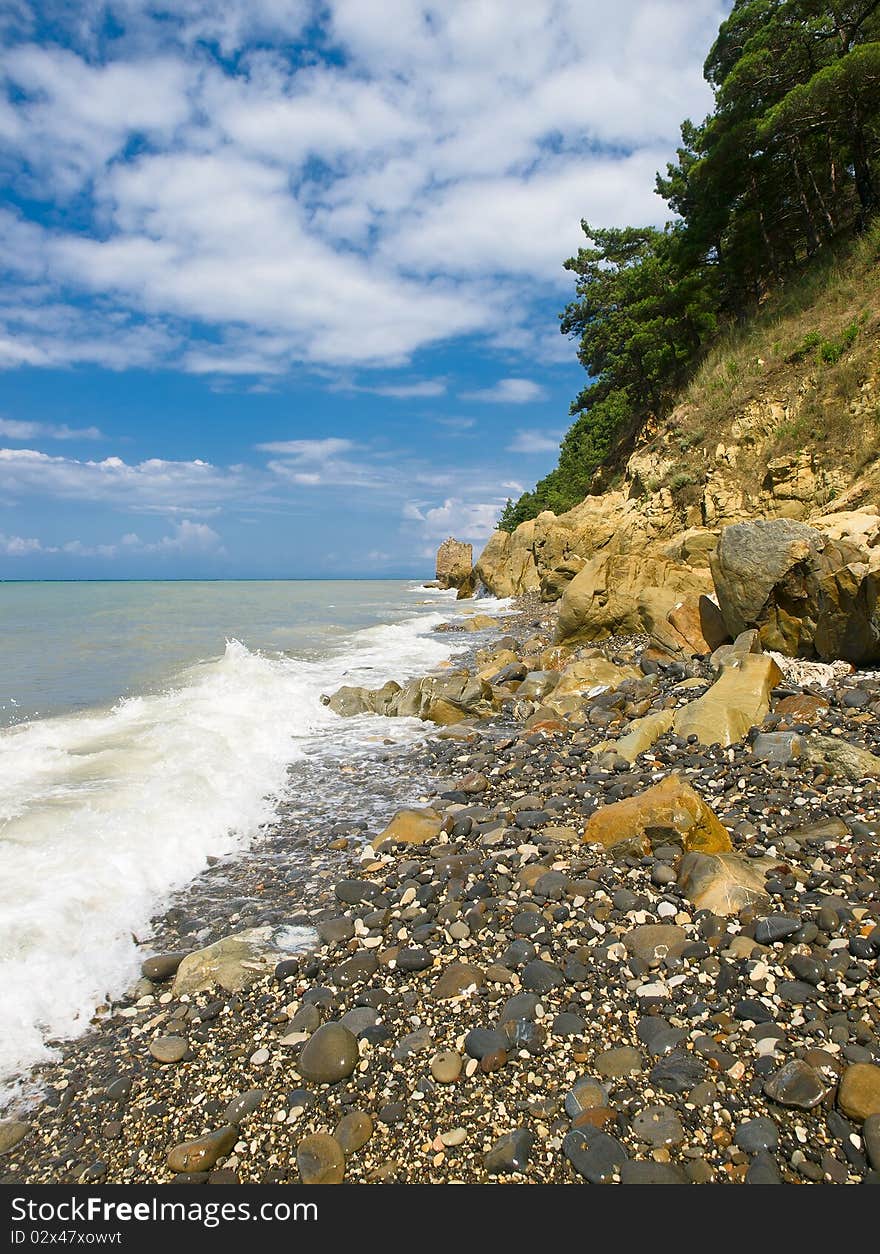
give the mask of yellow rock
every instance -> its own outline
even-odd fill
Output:
[[[375,837],[372,843],[374,849],[378,849],[386,840],[416,845],[421,845],[439,837],[444,817],[432,808],[423,809],[403,809],[398,811],[384,830]]]
[[[655,844],[679,844],[685,852],[719,853],[729,851],[732,846],[726,829],[708,805],[692,787],[677,774],[672,774],[644,792],[603,807],[593,814],[586,827],[584,840],[611,848],[624,844],[631,850],[647,855]]]
[[[672,710],[661,710],[634,720],[629,724],[626,734],[616,741],[605,741],[593,747],[592,752],[596,754],[608,751],[614,751],[631,763],[643,752],[652,746],[672,725],[674,716]]]
[[[461,723],[474,717],[474,713],[455,702],[443,698],[439,698],[430,702],[421,715],[423,720],[433,722],[440,726],[446,727]]]
[[[844,1073],[840,1085],[837,1099],[839,1107],[848,1117],[861,1123],[873,1115],[880,1115],[880,1066],[870,1063],[855,1063],[848,1067]]]
[[[520,660],[515,652],[508,649],[494,651],[486,658],[485,662],[476,673],[479,678],[488,680],[508,665],[516,663]]]
[[[500,620],[495,617],[483,614],[476,614],[463,620],[462,625],[464,631],[473,632],[498,626]]]
[[[567,694],[575,694],[587,692],[595,688],[615,689],[627,679],[643,677],[641,671],[632,666],[618,665],[610,661],[598,651],[594,651],[593,655],[571,663],[562,671],[559,682],[552,692],[554,700]]]
[[[771,689],[782,680],[782,673],[772,658],[763,654],[745,654],[737,665],[726,666],[719,678],[706,693],[678,711],[673,723],[676,734],[685,737],[694,734],[700,743],[706,745],[717,743],[728,746],[740,741],[752,727],[760,724],[769,711]]]
[[[717,915],[726,916],[737,914],[744,908],[766,899],[765,876],[774,863],[771,859],[752,859],[732,852],[711,855],[693,851],[682,858],[678,873],[678,884],[689,901],[698,909],[708,910]],[[756,943],[749,938],[746,955]]]
[[[228,1154],[239,1137],[238,1130],[235,1126],[227,1125],[213,1132],[191,1141],[185,1142],[175,1147],[169,1152],[167,1161],[170,1169],[178,1173],[207,1171],[221,1158]]]

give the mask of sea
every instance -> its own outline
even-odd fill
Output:
[[[56,1055],[57,1042],[83,1033],[97,1004],[124,991],[136,979],[143,954],[136,942],[171,895],[193,881],[211,858],[247,857],[248,847],[268,826],[296,782],[297,762],[347,754],[381,740],[416,741],[425,726],[413,719],[339,718],[322,704],[320,696],[345,683],[375,687],[437,668],[474,637],[432,631],[474,605],[413,581],[0,582],[0,983],[3,1011],[0,1039],[0,1102],[17,1093],[29,1068]],[[480,601],[480,612],[504,612],[505,602]]]

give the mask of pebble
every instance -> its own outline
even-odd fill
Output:
[[[534,1134],[527,1128],[519,1128],[505,1134],[496,1141],[484,1157],[483,1164],[487,1173],[491,1175],[521,1173],[526,1169],[535,1139]]]
[[[304,1079],[320,1083],[335,1083],[351,1074],[359,1060],[357,1040],[354,1034],[340,1023],[330,1021],[318,1029],[303,1047],[297,1063],[297,1069]]]
[[[345,1173],[345,1157],[341,1145],[334,1137],[324,1133],[317,1133],[304,1138],[296,1147],[296,1163],[302,1182],[307,1185],[322,1184],[341,1184]]]
[[[11,1119],[9,1120],[0,1120],[0,1155],[7,1154],[17,1146],[24,1138],[30,1129],[30,1125],[25,1122]]]
[[[464,1064],[460,1054],[452,1050],[443,1050],[435,1054],[432,1058],[430,1064],[431,1075],[439,1084],[451,1084],[459,1078]]]
[[[165,1036],[153,1039],[149,1045],[149,1050],[152,1056],[158,1061],[165,1064],[171,1064],[179,1062],[185,1055],[188,1049],[188,1043],[186,1039],[178,1036]]]
[[[373,1133],[374,1125],[373,1120],[369,1114],[363,1111],[356,1110],[346,1112],[338,1123],[333,1135],[335,1140],[341,1148],[345,1158],[358,1151],[368,1142]]]
[[[787,1063],[769,1078],[764,1085],[764,1093],[772,1100],[784,1106],[807,1110],[811,1109],[820,1103],[826,1095],[828,1089],[820,1073],[814,1068],[802,1060],[794,1059]]]
[[[180,1173],[202,1172],[210,1169],[221,1158],[227,1155],[236,1143],[239,1133],[235,1125],[227,1125],[193,1140],[182,1143],[176,1146],[169,1152],[167,1162],[171,1170]]]
[[[666,1105],[656,1104],[645,1108],[636,1115],[633,1121],[633,1132],[641,1140],[655,1147],[681,1144],[684,1138],[684,1131],[682,1123],[676,1112]]]
[[[739,1124],[734,1135],[734,1144],[751,1155],[766,1150],[774,1151],[777,1147],[779,1142],[778,1127],[769,1117],[757,1117]]]

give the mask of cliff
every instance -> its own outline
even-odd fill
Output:
[[[769,301],[748,324],[729,334],[708,357],[669,415],[646,422],[624,462],[604,468],[613,484],[562,514],[543,513],[510,532],[496,531],[475,564],[474,576],[499,597],[538,591],[545,601],[560,600],[560,635],[596,639],[621,631],[651,631],[675,600],[713,591],[710,562],[723,527],[755,519],[791,519],[809,523],[821,533],[872,547],[878,524],[880,466],[880,239],[875,231],[839,261],[824,263]]]

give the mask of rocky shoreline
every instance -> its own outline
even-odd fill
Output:
[[[322,815],[320,767],[300,785],[314,804],[291,808],[240,863],[212,866],[156,925],[142,981],[39,1073],[45,1097],[26,1114],[0,1122],[0,1183],[596,1182],[880,1182],[880,676],[847,668],[785,666],[762,652],[756,633],[683,660],[657,659],[644,636],[613,636],[600,647],[554,644],[555,607],[525,597],[511,617],[481,628],[468,655],[442,676],[399,691],[436,718],[435,734],[413,747],[385,746],[334,768],[353,773],[362,810]],[[291,927],[316,930],[314,948],[286,956]]]

